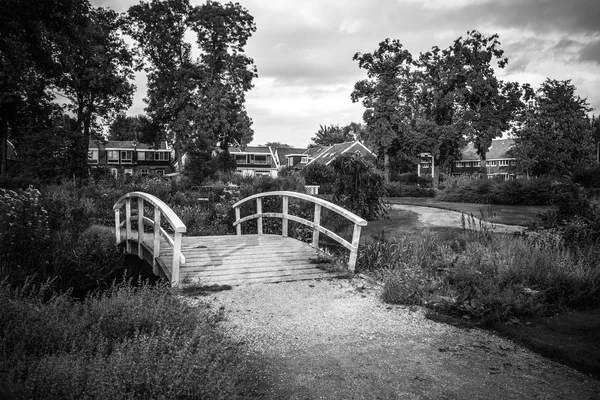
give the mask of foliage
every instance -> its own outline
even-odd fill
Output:
[[[437,194],[434,189],[427,187],[422,187],[415,185],[409,185],[404,183],[396,182],[390,182],[385,184],[385,188],[387,193],[387,196],[392,197],[433,197]]]
[[[516,130],[515,147],[511,150],[517,159],[517,170],[522,173],[535,176],[546,175],[558,176],[573,173],[591,167],[595,148],[593,140],[593,132],[587,113],[591,110],[586,99],[582,99],[575,93],[576,89],[570,80],[562,81],[547,79],[541,85],[536,94],[530,95],[532,105],[524,112],[520,127]]]
[[[355,137],[350,126],[342,128],[338,125],[329,124],[329,126],[325,125],[320,125],[319,128],[314,137],[310,138],[312,142],[310,146],[330,146],[335,144],[353,141]]]
[[[447,177],[440,186],[441,192],[437,194],[437,199],[442,201],[489,204],[524,205],[545,205],[550,203],[551,199],[551,194],[549,189],[552,181],[547,178],[542,179],[520,180],[474,179],[470,176],[461,176],[457,177]]]
[[[363,118],[367,126],[366,132],[367,142],[375,148],[380,156],[384,157],[384,171],[389,182],[390,176],[389,157],[402,150],[402,144],[409,132],[413,106],[415,99],[415,79],[411,72],[413,60],[411,55],[398,40],[387,39],[380,43],[378,49],[372,53],[356,53],[352,59],[359,62],[359,68],[366,69],[368,78],[357,82],[351,96],[353,103],[361,100],[365,110]]]
[[[402,184],[418,186],[423,186],[430,187],[432,183],[431,177],[421,177],[415,172],[409,172],[407,173],[399,174],[394,177],[394,181]]]
[[[301,174],[305,180],[307,185],[321,185],[333,182],[335,178],[335,173],[334,168],[330,166],[322,163],[313,162],[302,169]]]
[[[0,384],[6,398],[63,398],[67,399],[112,397],[116,399],[177,398],[226,399],[240,397],[244,388],[243,379],[247,370],[239,355],[239,346],[228,339],[220,329],[221,313],[210,310],[209,305],[202,303],[195,307],[187,305],[171,294],[167,288],[140,283],[137,288],[125,283],[113,285],[108,291],[96,293],[79,302],[73,301],[67,294],[59,295],[50,293],[51,282],[36,286],[29,282],[19,287],[11,287],[4,282],[0,286],[0,297],[5,305],[0,312],[0,339],[3,344],[0,365]]]
[[[363,218],[369,220],[374,220],[382,217],[385,213],[384,203],[382,198],[385,196],[385,189],[383,177],[375,168],[373,164],[356,154],[343,154],[335,159],[331,164],[336,174],[334,186],[333,202],[353,212]]]
[[[109,127],[108,134],[108,140],[119,141],[136,141],[140,143],[154,144],[160,142],[160,127],[151,121],[148,117],[144,115],[128,116],[122,113],[119,113],[112,122]]]
[[[473,231],[464,229],[460,236],[453,235],[451,240],[443,241],[435,234],[402,236],[395,240],[381,240],[360,247],[357,269],[384,281],[383,300],[391,302],[406,304],[422,304],[434,309],[469,318],[491,322],[555,311],[563,307],[578,308],[594,307],[600,305],[600,271],[595,260],[598,253],[593,251],[575,252],[566,248],[558,241],[539,234],[523,237],[515,237],[494,235],[485,230]]]
[[[463,127],[463,131],[474,146],[481,159],[482,174],[485,174],[485,157],[493,139],[501,136],[503,131],[507,130],[517,111],[522,107],[521,99],[521,89],[517,83],[499,81],[496,77],[492,61],[497,59],[497,68],[504,68],[508,61],[503,55],[497,35],[486,36],[477,31],[468,31],[466,38],[459,37],[443,54],[448,60],[450,79],[455,88],[456,93],[455,100],[459,122]]]

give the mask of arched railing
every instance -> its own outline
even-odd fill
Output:
[[[173,248],[171,278],[171,286],[179,285],[179,265],[185,263],[185,258],[181,252],[182,234],[186,232],[186,227],[177,215],[159,198],[144,192],[130,192],[120,197],[113,207],[115,214],[115,228],[117,245],[121,243],[121,229],[125,225],[125,243],[128,252],[132,252],[132,240],[137,240],[137,253],[140,258],[144,258],[144,223],[152,227],[152,262],[154,273],[158,275],[159,267],[157,260],[161,253],[161,236]],[[144,201],[153,207],[153,219],[144,215]],[[163,215],[173,230],[172,234],[166,231],[161,225]],[[137,205],[138,215],[132,216],[131,202],[137,198]],[[132,231],[132,224],[135,220],[137,224],[137,233],[135,239]],[[121,209],[125,207],[125,219],[121,223]]]
[[[331,238],[350,250],[348,266],[349,270],[354,272],[356,263],[360,238],[361,228],[367,225],[367,221],[363,219],[351,212],[339,206],[317,197],[301,193],[285,191],[277,191],[255,194],[241,200],[234,204],[235,214],[236,219],[233,225],[236,226],[236,231],[237,235],[241,235],[241,224],[249,220],[257,219],[257,234],[263,234],[263,217],[282,218],[282,236],[288,237],[288,221],[294,221],[308,226],[313,228],[313,234],[311,246],[318,249],[319,247],[319,236],[321,232]],[[321,214],[322,206],[337,213],[354,223],[352,242],[349,242],[332,231],[321,226]],[[313,221],[309,221],[303,218],[288,214],[289,197],[305,200],[315,204]],[[265,213],[262,210],[262,199],[269,196],[278,196],[282,197],[282,213],[271,212]],[[246,202],[256,199],[256,213],[241,218],[240,206]]]

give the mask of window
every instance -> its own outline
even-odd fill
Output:
[[[301,163],[308,163],[308,156],[303,156],[301,160]]]
[[[146,152],[144,151],[138,151],[137,154],[137,160],[140,161],[145,160],[146,158]]]
[[[133,169],[127,168],[129,169],[125,169],[124,171],[124,175],[128,175],[132,176],[133,174]]]
[[[108,151],[107,152],[107,162],[110,163],[119,163],[119,151],[114,150],[110,150]]]
[[[271,163],[269,161],[270,156],[266,155],[255,155],[254,157],[256,165],[257,164],[267,164]]]
[[[474,164],[474,166],[479,167],[481,167],[481,161],[479,161],[475,163],[474,161],[475,166]]]
[[[246,155],[244,154],[237,154],[236,153],[235,158],[236,163],[245,164],[247,163]]]
[[[463,162],[456,162],[455,165],[456,167],[461,168],[463,167]]]
[[[497,161],[495,160],[491,160],[493,161],[489,161],[489,165],[492,166],[497,166]]]
[[[162,169],[158,169],[155,171],[157,175],[161,176],[164,175],[164,170]]]
[[[126,163],[131,163],[132,161],[132,151],[122,151],[120,152],[121,158],[121,162]]]
[[[114,178],[117,178],[118,176],[118,170],[115,168],[111,168],[110,171]]]
[[[154,159],[157,161],[168,161],[169,159],[169,154],[168,152],[160,151],[161,152],[156,152],[154,155]]]
[[[431,163],[421,163],[421,168],[431,168]]]
[[[507,166],[509,165],[509,161],[507,160],[499,160],[499,166]]]
[[[141,169],[140,172],[141,176],[145,176],[149,175],[149,170],[147,169]]]

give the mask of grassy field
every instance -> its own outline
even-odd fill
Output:
[[[568,311],[550,316],[540,316],[494,324],[486,327],[551,359],[571,366],[600,380],[600,310],[590,310],[588,311]],[[440,243],[450,244],[462,231],[462,227],[424,227],[418,220],[418,214],[407,211],[389,209],[386,219],[371,222],[364,228],[361,242],[364,244],[380,238],[392,239],[404,235],[420,235],[426,232],[436,234]],[[525,221],[535,220],[539,211],[546,211],[549,207],[531,206],[492,206],[497,223],[526,225]],[[480,215],[480,210],[488,206],[479,204],[449,203],[430,199],[410,198],[390,198],[389,203],[427,206]],[[474,325],[464,320],[442,315],[432,315],[433,319],[470,328]]]
[[[494,215],[493,222],[511,225],[520,225],[525,226],[530,221],[540,220],[538,214],[548,210],[550,206],[532,206],[510,205],[491,205],[471,203],[463,203],[445,202],[430,198],[388,198],[385,200],[391,204],[414,205],[431,207],[456,211],[467,214],[472,214],[476,217],[480,216],[482,212],[486,215]]]

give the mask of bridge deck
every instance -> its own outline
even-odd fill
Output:
[[[329,278],[344,275],[344,272],[329,272],[322,268],[323,264],[318,264],[311,260],[317,259],[317,251],[309,245],[296,239],[273,235],[251,235],[242,235],[183,237],[182,244],[182,252],[186,260],[180,267],[180,279],[184,282],[188,281],[206,284],[222,284],[237,285],[260,282],[276,282],[322,278]],[[165,242],[161,247],[159,262],[164,277],[170,280],[172,249]],[[145,251],[152,252],[152,235],[146,234],[144,238]],[[137,246],[132,245],[132,253],[137,254]]]

